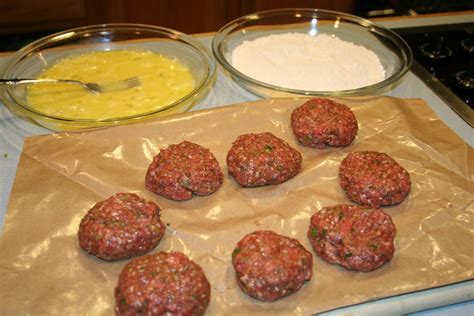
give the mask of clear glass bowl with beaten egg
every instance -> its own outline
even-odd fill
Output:
[[[16,114],[22,116],[52,130],[58,131],[121,124],[144,120],[167,114],[186,112],[209,92],[215,80],[216,74],[215,60],[205,46],[192,37],[174,30],[156,26],[126,23],[97,25],[71,29],[45,37],[24,47],[13,55],[2,70],[0,78],[39,78],[80,80],[86,82],[97,82],[109,87],[119,81],[134,77],[139,79],[140,85],[129,89],[111,90],[101,93],[92,93],[79,85],[65,84],[33,84],[9,86],[2,91],[2,101]]]
[[[338,12],[316,9],[280,9],[259,12],[241,17],[227,24],[221,28],[214,38],[212,46],[214,55],[218,61],[237,83],[254,94],[265,97],[324,96],[345,96],[380,95],[392,89],[408,71],[412,62],[412,53],[405,41],[392,31],[359,17]]]

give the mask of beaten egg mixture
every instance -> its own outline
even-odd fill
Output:
[[[31,107],[45,114],[67,118],[80,119],[103,119],[130,116],[157,110],[163,108],[190,93],[195,87],[194,78],[189,68],[180,61],[155,52],[134,50],[121,50],[117,51],[105,51],[88,53],[63,59],[41,73],[39,78],[80,80],[84,82],[107,83],[136,76],[142,82],[140,86],[124,90],[99,93],[92,93],[82,86],[71,84],[39,84],[31,85],[28,90],[28,101]]]

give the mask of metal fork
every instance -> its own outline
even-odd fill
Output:
[[[142,85],[140,81],[137,77],[132,77],[127,79],[116,81],[105,82],[100,84],[98,83],[87,83],[76,80],[52,79],[0,79],[0,86],[7,85],[29,84],[46,83],[61,83],[81,85],[88,90],[93,93],[100,93],[116,91],[128,89]]]

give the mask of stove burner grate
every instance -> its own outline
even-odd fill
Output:
[[[467,122],[474,128],[474,23],[436,26],[394,29],[407,43],[412,49],[415,62],[413,64],[412,71],[420,78]]]

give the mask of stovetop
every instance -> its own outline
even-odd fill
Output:
[[[415,61],[411,70],[421,79],[457,113],[472,127],[474,127],[474,23],[461,24],[394,29],[411,47]]]

